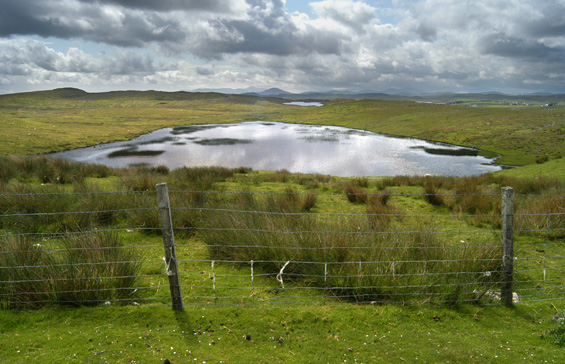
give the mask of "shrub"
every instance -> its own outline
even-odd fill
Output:
[[[309,193],[303,195],[301,201],[301,210],[307,212],[311,211],[311,209],[315,207],[317,199],[317,195],[313,192],[309,192]]]
[[[314,193],[302,194],[298,194],[292,187],[287,187],[284,194],[271,194],[266,196],[265,207],[266,211],[273,212],[284,212],[288,213],[305,212],[310,211],[315,205],[317,197]]]
[[[154,191],[156,188],[156,184],[163,182],[163,178],[159,175],[146,168],[137,168],[132,171],[123,177],[122,177],[121,181],[122,187],[127,190],[134,191]]]

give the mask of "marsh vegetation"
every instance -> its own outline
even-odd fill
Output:
[[[415,176],[343,178],[324,175],[293,174],[286,171],[257,172],[247,168],[182,168],[170,171],[167,167],[119,169],[69,162],[43,157],[0,157],[0,208],[4,247],[20,244],[24,248],[12,250],[17,258],[5,252],[2,256],[17,260],[1,262],[6,267],[19,260],[34,259],[38,262],[95,259],[86,255],[66,258],[58,252],[70,244],[117,245],[123,238],[122,233],[101,239],[79,238],[84,231],[139,228],[141,241],[160,235],[160,224],[155,205],[154,189],[157,183],[167,182],[172,190],[173,222],[178,239],[201,242],[208,247],[203,254],[212,260],[255,261],[257,269],[271,271],[280,269],[277,262],[295,261],[308,263],[290,265],[287,269],[298,285],[305,284],[300,277],[308,277],[308,284],[331,287],[328,293],[345,300],[387,302],[407,299],[411,294],[419,300],[447,303],[475,299],[469,292],[496,288],[500,279],[500,249],[497,231],[500,227],[500,187],[513,186],[520,198],[517,202],[519,216],[516,221],[517,231],[531,239],[533,245],[524,244],[522,253],[528,255],[543,241],[561,240],[565,223],[562,215],[564,183],[557,179],[545,178],[527,180],[489,174],[467,178]],[[22,269],[10,272],[23,277],[5,276],[2,282],[27,281],[28,270]],[[105,253],[119,252],[142,253],[143,243],[136,243],[137,249],[106,249]],[[127,269],[144,274],[156,271],[154,267],[141,267],[135,264]],[[476,245],[460,241],[464,234],[472,234]],[[135,282],[110,278],[111,282],[135,286]],[[51,286],[42,290],[57,296],[58,286]],[[31,239],[13,240],[9,234],[23,234]],[[79,234],[70,242],[60,237],[69,233]],[[102,292],[126,292],[128,287],[112,288]],[[46,275],[61,274],[65,272],[45,269]],[[85,297],[64,298],[76,304]],[[101,302],[106,298],[92,298],[85,301]],[[34,297],[22,295],[20,299],[33,301]],[[125,261],[116,255],[111,261]],[[91,283],[102,288],[105,282]],[[58,302],[44,297],[42,302]],[[6,302],[11,307],[20,302]],[[461,275],[460,271],[477,273]],[[159,250],[150,250],[159,257]],[[483,272],[495,272],[486,277]]]
[[[565,180],[563,156],[563,108],[470,108],[462,104],[442,105],[366,100],[326,100],[324,108],[283,105],[281,100],[229,95],[147,92],[129,92],[94,94],[65,89],[46,92],[0,96],[0,154],[1,267],[55,266],[34,271],[24,268],[2,269],[2,308],[41,308],[33,311],[2,310],[2,360],[31,360],[40,363],[103,360],[115,362],[153,361],[157,358],[217,362],[225,360],[227,351],[235,362],[265,362],[345,358],[362,362],[408,361],[407,353],[416,353],[418,362],[480,362],[533,360],[563,362],[562,337],[562,325],[550,319],[561,314],[562,260],[547,258],[563,256],[563,184]],[[247,228],[256,222],[283,229],[289,228],[288,221],[266,218],[251,211],[280,212],[301,227],[323,229],[333,246],[332,259],[340,259],[339,252],[362,261],[346,272],[329,271],[334,283],[349,290],[309,290],[322,303],[356,302],[374,298],[389,302],[404,302],[388,290],[358,288],[371,281],[381,287],[391,283],[368,275],[366,271],[391,272],[391,265],[367,263],[344,236],[349,235],[364,244],[397,244],[405,259],[423,259],[416,253],[423,243],[441,247],[434,257],[451,259],[453,249],[464,253],[469,236],[476,237],[473,247],[496,238],[499,187],[509,185],[517,189],[516,248],[519,289],[536,300],[543,291],[549,301],[521,304],[510,310],[496,306],[484,296],[477,304],[448,309],[438,305],[244,305],[258,300],[280,300],[280,289],[263,290],[237,301],[235,306],[210,306],[215,300],[193,301],[192,295],[210,296],[210,288],[193,287],[194,280],[211,286],[211,257],[294,258],[297,243],[315,247],[321,243],[295,231],[291,240],[271,233],[244,236],[266,248],[249,252],[241,242],[232,240],[233,251],[220,243],[224,238],[216,232],[198,230],[198,222],[209,220],[192,208],[211,206],[238,207],[239,216],[217,216],[215,223],[235,223]],[[132,138],[159,128],[195,124],[236,123],[255,120],[332,125],[452,143],[504,155],[499,163],[528,166],[491,175],[462,178],[400,176],[385,178],[341,178],[323,175],[255,171],[248,168],[198,168],[136,167],[127,170],[22,155],[60,151]],[[190,293],[185,302],[206,305],[178,314],[163,306],[142,303],[167,300],[159,224],[153,191],[157,182],[169,182],[172,192],[177,240]],[[65,271],[70,260],[95,266],[99,260],[115,261],[144,261],[117,275],[107,271],[95,273],[104,279],[79,279],[85,286],[65,288],[71,277],[83,277],[84,270]],[[439,284],[435,301],[456,302],[463,294],[452,281],[422,280],[423,263],[394,269],[405,269],[404,285]],[[285,285],[289,290],[312,283],[305,275],[323,275],[319,268],[290,264]],[[245,263],[216,268],[226,285],[237,286],[250,269]],[[389,242],[378,233],[415,227],[422,232],[416,237],[407,236]],[[274,282],[267,261],[263,267],[256,266],[256,288]],[[332,230],[359,223],[374,238]],[[469,287],[487,288],[496,279],[477,275]],[[460,269],[495,269],[483,263],[471,261]],[[108,300],[113,306],[66,309],[60,306],[97,305]],[[324,218],[340,211],[360,216],[339,219]],[[462,231],[463,239],[447,239],[446,230]],[[111,256],[80,253],[95,246]],[[448,261],[428,267],[450,272]],[[418,220],[413,215],[438,216],[438,221]],[[301,258],[314,260],[319,258],[304,251]],[[370,259],[390,259],[383,249],[380,256]],[[273,247],[268,240],[274,237],[281,246]],[[46,283],[40,274],[57,277]],[[136,278],[135,282],[124,282],[123,275]],[[84,235],[86,231],[116,231]],[[151,289],[131,291],[133,285]],[[89,214],[72,212],[97,211]]]

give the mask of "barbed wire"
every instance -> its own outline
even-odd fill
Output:
[[[308,235],[331,236],[351,236],[352,240],[343,246],[321,241],[319,246],[278,246],[256,244],[208,243],[183,238],[176,246],[177,251],[190,256],[175,259],[183,266],[179,275],[183,280],[181,286],[193,293],[183,298],[187,304],[223,304],[217,301],[232,300],[231,304],[284,303],[317,304],[321,301],[338,304],[369,303],[412,302],[453,303],[442,298],[457,296],[457,302],[475,302],[501,285],[501,276],[505,273],[501,268],[502,257],[494,253],[491,258],[450,255],[444,259],[428,257],[422,252],[441,250],[455,252],[467,249],[499,249],[500,243],[485,243],[484,236],[492,238],[501,232],[500,228],[469,227],[465,230],[449,228],[439,231],[414,229],[383,231],[372,230],[366,222],[358,227],[346,225],[350,218],[362,217],[405,218],[433,221],[456,218],[461,225],[466,218],[499,218],[499,213],[481,214],[453,213],[441,214],[424,214],[333,212],[287,212],[187,206],[170,206],[171,213],[187,211],[200,213],[199,218],[207,213],[249,216],[264,215],[287,218],[290,225],[293,217],[307,216],[317,218],[321,228],[292,230],[286,225],[279,228],[257,228],[244,221],[241,227],[220,226],[213,216],[209,217],[211,226],[199,225],[200,220],[193,218],[189,227],[176,226],[173,231],[192,237],[201,233],[219,233],[274,234],[282,236]],[[47,264],[20,264],[0,267],[0,289],[0,305],[25,305],[20,296],[47,296],[44,300],[30,300],[28,305],[49,304],[87,305],[92,304],[171,301],[171,297],[153,297],[139,296],[124,299],[114,295],[99,299],[86,298],[79,301],[46,298],[54,295],[129,292],[157,292],[168,288],[167,277],[168,265],[164,260],[163,245],[146,242],[131,245],[65,248],[57,245],[60,238],[71,235],[84,235],[108,232],[125,233],[137,232],[142,233],[161,231],[161,226],[101,227],[80,231],[44,231],[32,232],[18,231],[11,227],[8,220],[18,218],[46,218],[59,216],[158,212],[157,205],[150,207],[69,211],[13,212],[0,214],[2,221],[0,238],[27,237],[56,240],[36,246],[43,253],[59,254],[76,251],[141,251],[148,255],[142,259],[109,259],[93,262],[58,262]],[[520,294],[520,300],[530,302],[565,298],[565,276],[558,264],[565,257],[558,250],[546,255],[547,249],[558,249],[564,246],[559,240],[543,242],[517,239],[515,243],[514,291]],[[384,251],[391,258],[339,261],[313,261],[301,259],[246,260],[209,258],[207,254],[215,249],[239,249],[302,252],[357,251],[361,253]],[[15,270],[67,269],[127,264],[146,265],[146,270],[134,275],[105,275],[86,277],[11,278]],[[500,194],[417,194],[320,192],[192,191],[170,191],[169,194],[225,194],[348,196],[346,195],[423,197],[430,196],[469,196],[500,197]],[[46,282],[54,286],[59,282],[117,281],[138,279],[132,287],[99,287],[84,289],[10,291],[15,286]],[[447,237],[452,242],[426,246],[406,246],[392,239],[379,245],[365,245],[353,238],[377,235],[395,237],[419,233]],[[92,195],[155,194],[155,191],[123,191],[119,192],[75,192],[0,194],[0,198],[46,196],[57,198]],[[558,224],[545,224],[540,228],[516,228],[515,233],[560,234],[565,228]],[[565,213],[559,212],[535,213],[514,213],[514,218],[545,217],[559,220]],[[404,272],[393,269],[371,272],[375,266],[392,265],[422,266],[421,270]],[[395,258],[394,252],[408,249],[422,253],[421,259]],[[15,254],[31,254],[37,251],[33,250],[0,250],[0,259]],[[540,256],[523,255],[517,248],[534,248],[545,247]],[[482,270],[465,269],[467,263],[487,263],[496,269]],[[223,291],[250,291],[250,296],[221,296],[216,293]],[[328,267],[346,267],[360,267],[357,273],[328,271]],[[318,266],[314,272],[294,271],[296,266]],[[565,197],[561,195],[515,195],[528,198]],[[262,291],[278,292],[273,296],[255,297]],[[410,279],[425,277],[424,283],[411,283]],[[328,218],[337,218],[331,228],[327,227]],[[210,286],[199,283],[200,279],[210,279]],[[450,266],[453,271],[440,271],[441,266]],[[248,283],[230,283],[239,277]],[[192,253],[207,257],[199,259],[192,258]],[[213,294],[203,295],[201,291],[213,290]],[[532,265],[543,260],[543,268]],[[282,294],[301,291],[304,295]],[[369,283],[387,278],[377,285]],[[358,280],[360,284],[350,285],[352,280]],[[311,292],[322,292],[323,296],[317,296]],[[241,273],[230,273],[228,268]],[[250,273],[240,271],[250,268]]]
[[[310,192],[294,191],[290,192],[264,191],[230,191],[208,190],[170,190],[169,193],[174,194],[189,194],[193,193],[202,194],[245,194],[268,195],[310,195],[333,196],[359,195],[374,196],[380,196],[384,195],[405,197],[422,196],[473,196],[496,197],[500,197],[500,193],[442,193],[389,193],[385,191],[377,192]],[[44,192],[22,193],[0,193],[0,197],[14,197],[37,196],[73,196],[96,195],[140,194],[155,194],[156,190],[135,191],[130,190],[120,191],[102,191],[80,192]],[[565,197],[565,195],[551,194],[515,194],[515,197],[541,198],[550,197]]]
[[[40,193],[42,192],[32,193],[0,193],[0,197],[18,197],[41,196],[73,196],[96,195],[107,195],[130,194],[155,194],[156,192],[155,190],[139,191],[134,191],[129,190],[125,191],[103,191],[81,192],[48,192]]]
[[[156,207],[152,208],[143,208],[121,209],[106,210],[88,211],[81,211],[59,212],[52,212],[48,213],[44,212],[28,213],[4,214],[0,215],[0,217],[14,217],[37,216],[54,216],[61,215],[84,214],[101,214],[113,212],[125,212],[140,211],[144,211],[151,210],[156,211],[159,209]]]

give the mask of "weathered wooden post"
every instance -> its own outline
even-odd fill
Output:
[[[506,306],[512,306],[513,302],[513,261],[514,257],[513,250],[514,214],[514,189],[511,187],[504,187],[502,190],[502,207],[501,211],[502,235],[502,275],[501,298],[501,302]]]
[[[173,230],[167,183],[161,183],[156,185],[160,218],[162,226],[162,232],[165,254],[165,259],[167,274],[169,279],[169,283],[172,301],[173,309],[179,311],[183,311],[183,306],[179,276]]]

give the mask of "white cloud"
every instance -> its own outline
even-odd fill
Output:
[[[349,88],[381,90],[392,87],[408,87],[412,84],[427,90],[454,88],[458,90],[492,89],[533,90],[542,86],[549,90],[565,90],[565,77],[562,70],[565,61],[565,0],[547,0],[541,4],[535,0],[478,0],[473,2],[445,0],[393,1],[397,8],[381,9],[367,1],[329,0],[312,2],[313,16],[297,12],[287,13],[284,0],[162,0],[101,0],[94,2],[84,0],[18,1],[0,0],[0,56],[0,91],[9,89],[4,85],[28,83],[54,85],[72,82],[93,85],[119,87],[119,82],[125,82],[121,88],[150,84],[158,88],[163,84],[170,88],[187,89],[190,85],[222,87],[275,86],[303,90],[314,88]],[[56,51],[38,37],[68,40],[68,48]],[[81,45],[81,41],[97,43],[108,51],[101,54]],[[378,17],[384,14],[392,15],[396,22],[388,24]]]
[[[365,3],[357,1],[345,0],[324,0],[326,1],[315,2],[311,4],[314,11],[320,18],[327,19],[350,28],[351,28],[357,32],[363,32],[363,28],[379,21],[376,16],[376,9]]]

